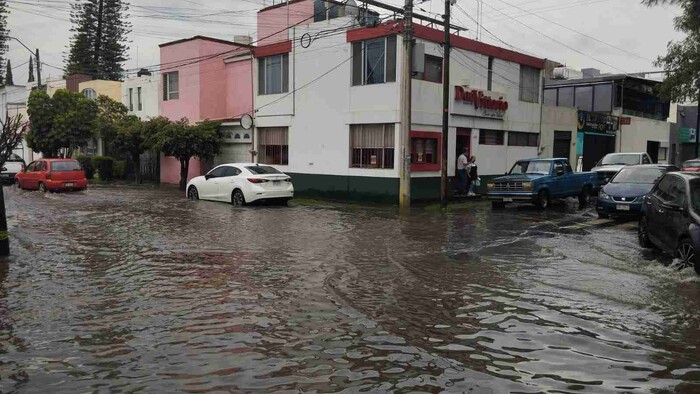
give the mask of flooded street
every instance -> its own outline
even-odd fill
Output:
[[[0,392],[250,392],[254,391],[383,392],[630,392],[700,393],[700,280],[693,271],[679,272],[665,266],[671,259],[637,246],[635,223],[598,220],[593,211],[558,205],[547,213],[524,207],[492,212],[486,202],[446,213],[422,208],[402,217],[395,208],[332,204],[236,208],[224,203],[192,202],[173,189],[99,187],[77,194],[43,194],[5,188],[13,256],[0,265]]]

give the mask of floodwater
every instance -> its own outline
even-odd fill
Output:
[[[45,194],[5,189],[13,256],[0,264],[0,392],[472,392],[476,393],[605,392],[700,392],[700,280],[693,272],[673,270],[667,257],[637,247],[634,223],[599,221],[591,211],[564,205],[543,213],[526,207],[493,212],[485,202],[445,213],[422,208],[402,216],[393,208],[333,204],[235,208],[223,203],[191,202],[172,189],[101,188],[75,194]]]

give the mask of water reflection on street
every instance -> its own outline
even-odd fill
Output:
[[[233,207],[227,204],[189,201],[172,189],[101,188],[77,194],[45,194],[5,189],[14,256],[0,264],[0,390],[75,392],[95,391],[196,392],[223,391],[290,391],[557,392],[700,392],[700,281],[692,271],[678,272],[663,265],[669,261],[658,252],[641,250],[636,244],[634,223],[598,221],[590,211],[563,204],[545,213],[526,207],[493,212],[485,202],[447,213],[423,208],[402,216],[393,208],[322,203],[280,207]]]

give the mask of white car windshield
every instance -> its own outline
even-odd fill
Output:
[[[515,164],[511,170],[509,174],[513,175],[530,174],[547,175],[549,174],[551,170],[552,162],[548,161],[520,161]]]
[[[636,165],[640,164],[641,155],[637,154],[611,154],[605,156],[598,164],[598,166],[605,165]]]

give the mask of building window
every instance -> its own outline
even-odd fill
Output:
[[[556,106],[557,106],[557,94],[558,90],[556,89],[548,89],[544,90],[544,98],[543,102],[545,105]]]
[[[520,65],[520,101],[535,103],[539,103],[539,81],[540,71],[535,68],[523,65]]]
[[[258,59],[259,71],[258,75],[259,89],[259,95],[279,94],[288,92],[289,78],[289,61],[288,54],[281,54],[265,57]]]
[[[391,36],[357,42],[353,42],[353,86],[385,83],[396,81],[396,36]]]
[[[133,88],[129,88],[128,90],[129,98],[129,111],[132,111],[132,113],[134,109],[133,102]]]
[[[487,89],[488,91],[492,91],[493,85],[493,76],[494,70],[493,72],[494,66],[494,57],[490,56],[488,59],[488,66],[487,85]]]
[[[275,128],[258,128],[258,163],[265,164],[288,165],[288,127],[279,127]]]
[[[87,98],[92,100],[96,100],[97,98],[97,94],[95,90],[91,88],[85,88],[81,93]]]
[[[430,55],[425,55],[424,62],[424,73],[415,73],[414,78],[431,82],[442,83],[442,72],[443,60],[442,58]]]
[[[504,131],[494,130],[479,130],[479,145],[504,145]]]
[[[513,132],[508,132],[508,146],[536,147],[538,146],[538,133]]]
[[[163,76],[163,101],[175,100],[179,99],[179,71],[164,73]]]
[[[668,148],[666,147],[660,147],[658,153],[658,161],[667,161],[668,159],[667,155],[668,153]]]
[[[574,106],[574,87],[567,87],[563,88],[558,88],[558,106],[562,107],[566,107],[573,108]]]
[[[440,133],[426,132],[411,132],[411,158],[412,170],[417,171],[439,171],[441,167],[440,158],[441,160],[441,154],[440,150],[441,142]]]
[[[605,85],[594,85],[594,97],[593,112],[612,112],[612,84],[607,84]]]
[[[593,109],[593,86],[581,86],[575,88],[575,105],[579,110],[591,112]]]
[[[334,19],[339,17],[344,16],[344,7],[326,0],[314,0],[314,22],[317,22]]]
[[[142,99],[142,87],[137,87],[137,105],[138,111],[142,111],[143,110]]]
[[[394,124],[365,124],[361,125],[350,125],[350,133],[351,167],[360,168],[376,168],[389,169],[394,168],[394,149],[395,145],[394,136]]]

